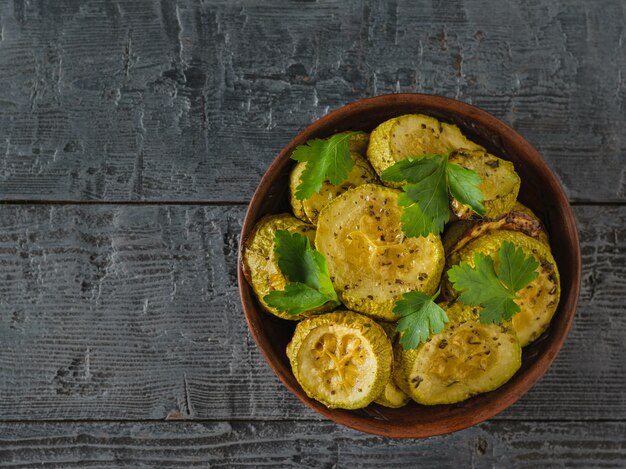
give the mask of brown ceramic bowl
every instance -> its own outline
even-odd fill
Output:
[[[420,94],[396,94],[369,98],[354,102],[326,115],[306,128],[285,147],[267,170],[251,200],[242,228],[239,256],[238,282],[245,316],[251,333],[270,366],[289,390],[310,407],[336,422],[361,431],[389,437],[424,437],[448,433],[468,427],[491,417],[513,404],[531,388],[545,373],[563,344],[574,317],[579,292],[581,261],[578,236],[573,215],[567,199],[556,178],[538,152],[510,127],[489,114],[473,106],[443,97]],[[412,402],[400,409],[392,409],[373,404],[362,410],[329,409],[306,395],[292,374],[285,350],[294,330],[295,322],[281,320],[264,312],[259,306],[243,275],[241,257],[241,247],[258,219],[266,214],[290,211],[288,177],[293,164],[290,156],[294,148],[312,138],[324,138],[341,131],[356,130],[370,131],[385,120],[408,113],[423,113],[459,126],[465,135],[486,147],[491,153],[513,162],[522,181],[519,199],[542,218],[549,233],[552,250],[560,271],[562,292],[559,306],[548,331],[539,339],[524,349],[521,369],[505,385],[494,391],[476,396],[458,404],[450,405],[422,406]]]

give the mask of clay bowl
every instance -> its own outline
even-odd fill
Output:
[[[545,373],[563,344],[574,317],[579,292],[581,260],[575,221],[567,199],[556,178],[538,152],[514,130],[491,115],[473,106],[443,97],[420,94],[396,94],[365,99],[351,103],[317,120],[295,137],[281,152],[267,170],[251,200],[244,222],[240,240],[238,280],[243,309],[251,333],[270,366],[288,389],[311,408],[338,423],[364,432],[391,437],[424,437],[449,433],[474,425],[495,415],[514,403],[529,390]],[[241,246],[258,219],[266,214],[290,211],[288,199],[288,176],[293,164],[290,156],[295,147],[312,138],[323,138],[344,130],[362,130],[368,132],[387,119],[407,113],[424,113],[458,126],[466,136],[487,148],[491,153],[513,162],[522,182],[519,199],[542,218],[549,233],[552,250],[561,274],[562,294],[558,309],[547,332],[524,350],[522,367],[507,384],[494,391],[479,395],[456,405],[421,406],[411,401],[405,408],[392,409],[373,404],[364,409],[353,411],[330,409],[307,397],[293,376],[285,351],[295,326],[294,322],[281,320],[264,312],[259,306],[243,275],[241,257]]]

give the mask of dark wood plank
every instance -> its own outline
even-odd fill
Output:
[[[251,467],[372,468],[388,467],[407,468],[535,468],[539,467],[594,468],[623,468],[626,464],[626,441],[618,436],[626,433],[626,424],[594,422],[490,422],[450,435],[426,439],[395,440],[362,434],[327,422],[268,422],[238,423],[216,422],[212,423],[93,423],[0,424],[0,464],[5,468],[50,467],[152,467],[156,465],[171,467]]]
[[[309,122],[350,101],[372,95],[402,91],[415,91],[451,96],[478,105],[512,125],[542,152],[574,201],[626,201],[624,72],[626,64],[623,42],[624,9],[621,0],[556,2],[541,0],[531,3],[458,0],[452,2],[352,0],[286,4],[277,0],[195,1],[159,2],[155,0],[30,2],[19,0],[0,4],[0,200],[60,200],[247,201],[277,151]]]
[[[119,419],[321,419],[286,391],[265,363],[247,331],[236,289],[236,250],[244,206],[197,206],[0,205],[0,414],[0,420]],[[580,227],[584,266],[582,292],[577,316],[567,342],[546,376],[525,398],[499,416],[508,419],[626,419],[625,310],[626,268],[626,207],[575,207]]]

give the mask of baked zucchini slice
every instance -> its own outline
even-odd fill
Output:
[[[467,139],[461,132],[457,126],[441,122],[433,117],[421,114],[407,114],[386,121],[374,129],[371,134],[367,154],[369,160],[379,176],[383,171],[401,160],[422,155],[435,154],[446,154],[461,147],[470,150],[483,150],[481,146]],[[391,187],[400,187],[402,184],[384,182]]]
[[[540,223],[541,230],[538,234],[537,239],[543,243],[549,246],[549,237],[544,225],[540,218],[529,208],[518,201],[517,200],[512,209],[513,212],[523,212],[534,220]]]
[[[540,219],[529,209],[516,201],[512,211],[493,219],[463,220],[459,220],[448,225],[442,239],[443,246],[447,257],[451,255],[453,251],[458,251],[474,239],[487,233],[498,230],[519,231],[527,235],[536,239],[544,244],[548,245],[548,236]]]
[[[521,180],[515,171],[513,163],[501,159],[482,150],[471,151],[467,150],[456,150],[449,157],[449,162],[458,164],[463,167],[474,171],[481,177],[482,181],[479,187],[484,194],[485,218],[493,218],[510,211],[513,207],[516,201],[520,186]],[[470,207],[462,204],[452,198],[451,205],[452,212],[460,219],[472,218],[474,214]]]
[[[454,245],[450,247],[446,250],[446,257],[451,256],[454,252],[462,250],[466,246],[474,240],[491,232],[496,231],[515,231],[520,232],[535,239],[540,240],[540,236],[544,231],[541,222],[537,219],[532,218],[524,212],[519,212],[513,211],[493,219],[484,219],[476,221],[470,224],[456,241]],[[451,239],[447,239],[445,245],[450,243]],[[450,237],[454,236],[455,232],[452,232]]]
[[[349,141],[349,148],[351,152],[355,152],[359,154],[364,157],[365,157],[367,153],[367,149],[369,142],[370,134],[363,132],[353,134]]]
[[[398,319],[392,312],[395,301],[408,291],[419,291],[432,295],[437,289],[444,263],[444,255],[440,237],[433,234],[421,238],[406,237],[401,228],[400,220],[402,209],[397,202],[399,191],[375,184],[364,184],[342,194],[325,207],[320,214],[315,245],[326,258],[332,282],[341,300],[348,308],[380,319],[394,321]]]
[[[347,179],[339,185],[334,185],[327,180],[323,183],[319,192],[313,194],[309,199],[299,200],[295,196],[297,188],[300,183],[300,177],[306,166],[306,162],[296,164],[290,176],[290,185],[291,203],[295,214],[298,218],[316,225],[321,210],[336,197],[351,188],[367,183],[376,183],[378,179],[375,173],[365,158],[356,152],[351,152],[351,156],[355,164],[349,173]],[[358,133],[351,141],[359,135]]]
[[[280,270],[274,250],[275,246],[274,237],[277,230],[287,230],[292,233],[296,232],[307,236],[314,246],[315,227],[301,221],[289,214],[266,215],[258,221],[253,231],[245,242],[243,257],[244,274],[248,282],[252,287],[261,306],[270,313],[283,319],[298,320],[309,315],[330,310],[332,306],[328,304],[299,315],[292,315],[269,306],[263,299],[269,292],[276,290],[284,290],[287,280]]]
[[[287,354],[295,377],[309,397],[317,400],[330,408],[357,409],[368,405],[381,394],[390,377],[392,358],[392,345],[382,327],[370,318],[351,311],[336,311],[331,313],[308,318],[298,323],[291,341],[287,347]]]
[[[443,303],[439,305],[447,312],[449,320],[443,332],[432,336],[427,342],[421,344],[415,349],[405,350],[397,343],[394,350],[399,356],[399,365],[393,370],[396,381],[411,398],[420,404],[429,405],[457,403],[478,394],[494,390],[508,381],[521,366],[521,349],[520,344],[510,322],[501,325],[491,324],[481,324],[478,320],[478,315],[472,308],[457,302],[452,304]]]
[[[534,256],[539,264],[538,271],[538,277],[517,293],[518,298],[516,302],[520,307],[521,311],[512,317],[512,324],[523,347],[535,340],[547,329],[558,305],[560,294],[560,279],[557,266],[548,246],[535,239],[517,231],[495,231],[477,238],[458,251],[452,253],[447,260],[447,266],[455,265],[462,261],[474,266],[474,253],[480,252],[493,257],[497,268],[497,257],[502,241],[508,241],[523,249],[525,254]],[[457,296],[446,278],[446,293],[450,292],[450,296]]]
[[[376,398],[374,402],[385,407],[396,408],[402,407],[408,403],[410,399],[408,395],[401,390],[395,382],[392,373],[382,393]],[[398,334],[395,328],[395,323],[383,322],[378,322],[385,331],[391,342],[393,345]],[[397,364],[396,355],[394,352],[394,359],[392,365],[392,370]]]
[[[442,242],[446,256],[463,237],[466,232],[476,224],[476,220],[471,220],[459,220],[449,223],[446,227],[442,237]]]
[[[394,408],[399,408],[405,406],[409,402],[410,398],[395,382],[392,375],[384,388],[382,393],[376,398],[374,402],[385,407]]]

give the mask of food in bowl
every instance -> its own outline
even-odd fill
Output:
[[[244,255],[245,273],[265,311],[285,319],[301,319],[287,351],[295,378],[308,395],[330,408],[358,409],[375,403],[396,408],[412,399],[420,405],[450,404],[498,388],[512,377],[521,365],[521,348],[536,339],[549,324],[558,303],[560,291],[558,270],[540,222],[516,201],[521,182],[512,163],[486,152],[484,148],[468,140],[458,128],[424,115],[404,115],[385,122],[372,131],[365,152],[374,169],[361,157],[367,137],[361,132],[336,134],[325,140],[316,139],[297,148],[291,156],[298,161],[290,180],[292,211],[305,225],[273,228],[274,238],[266,235],[259,250],[253,236],[246,241]],[[254,285],[256,275],[267,276],[262,289]],[[270,261],[272,269],[251,259]],[[279,217],[295,219],[290,213]]]

